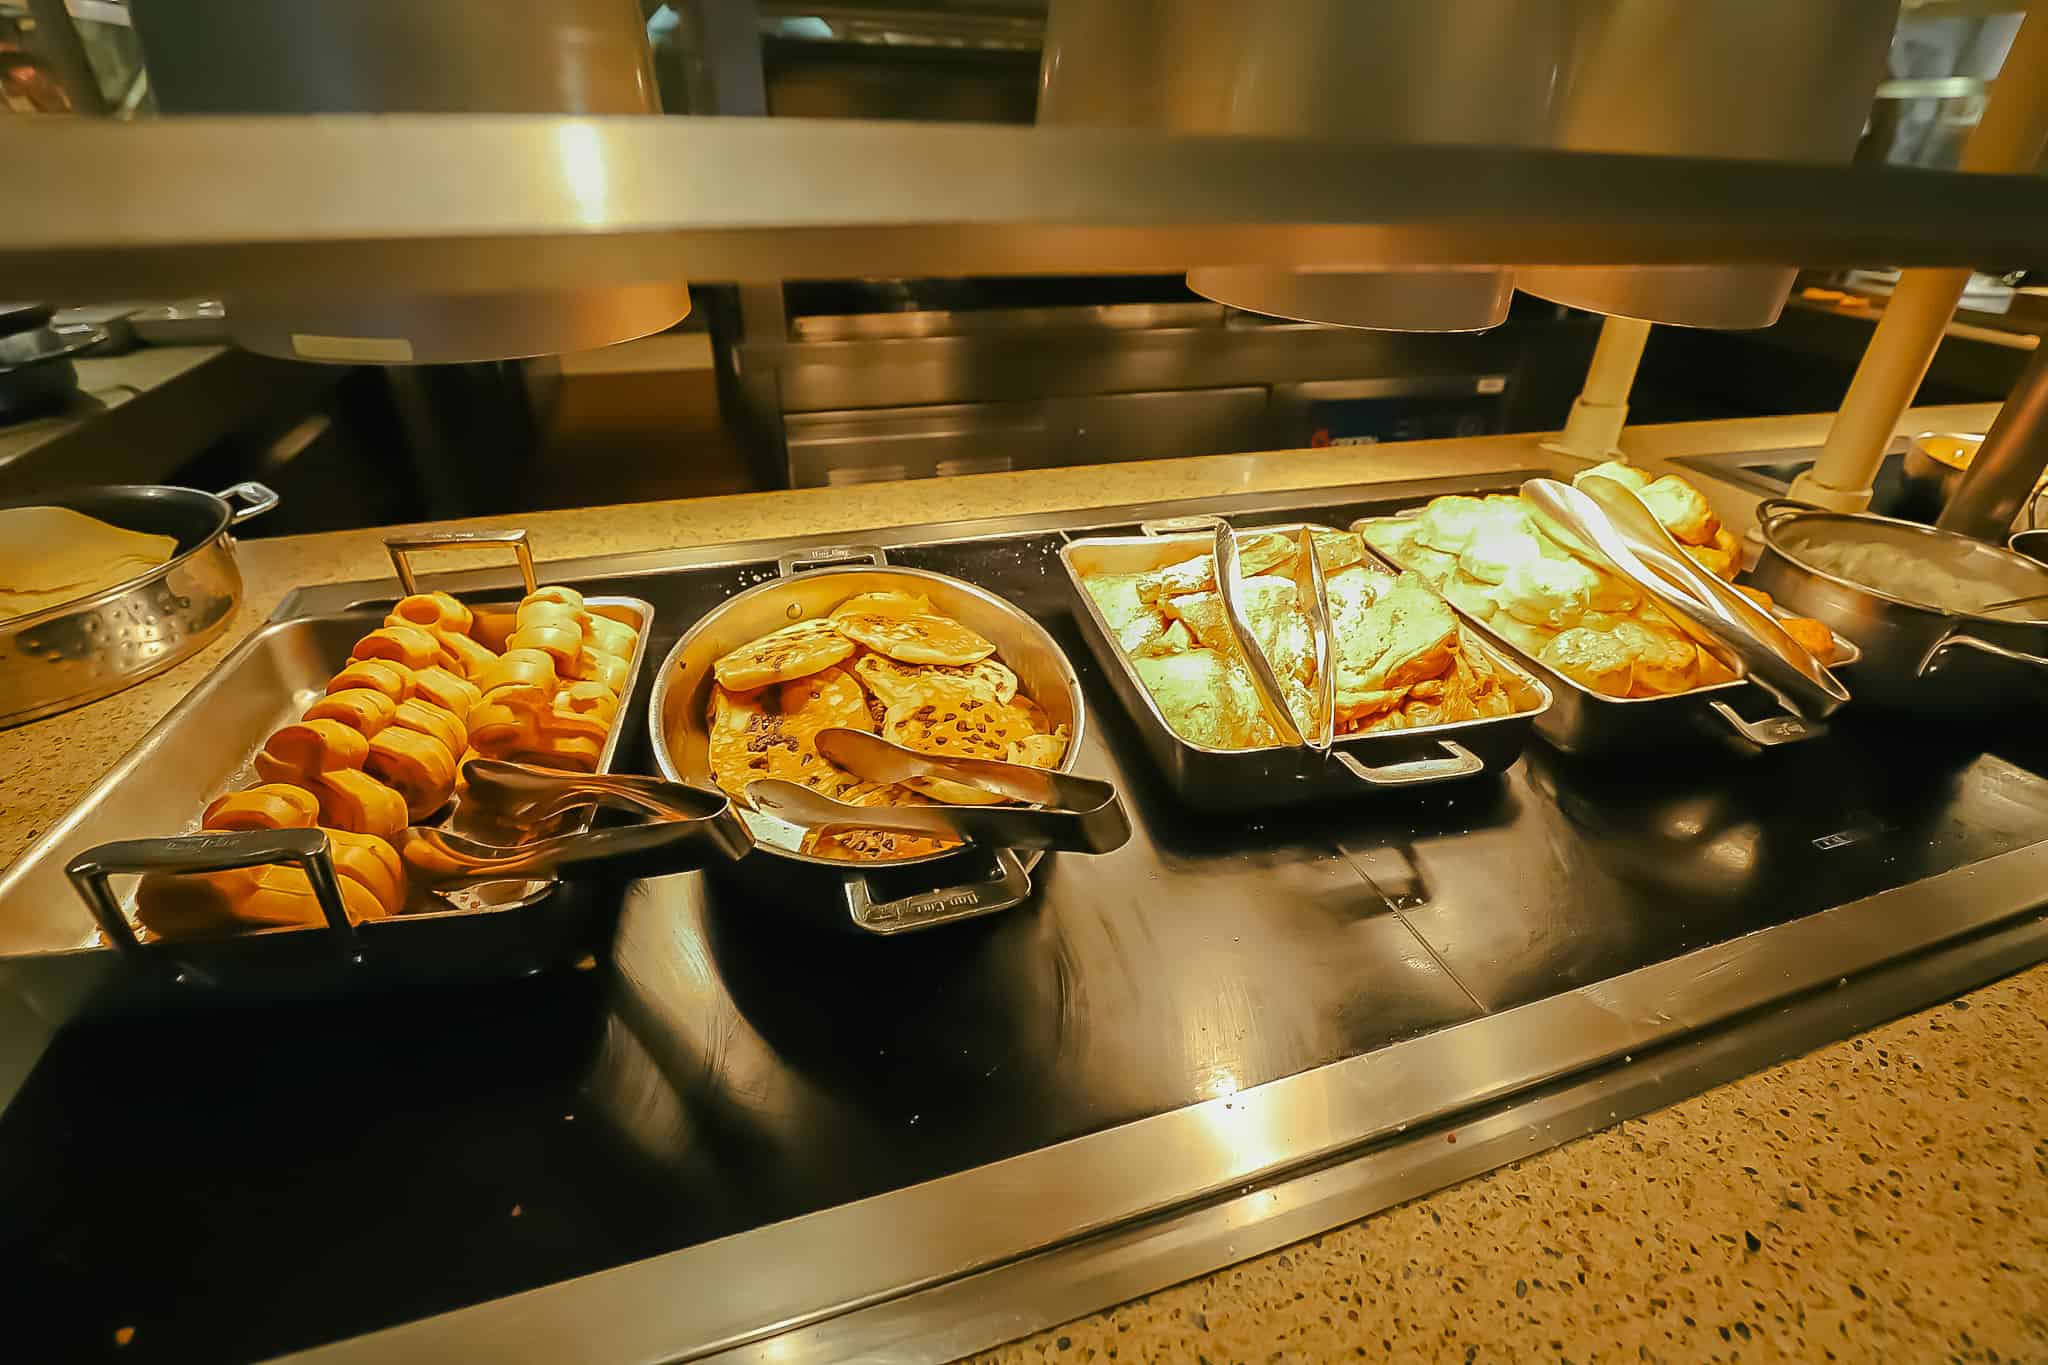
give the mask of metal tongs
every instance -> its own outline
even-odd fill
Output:
[[[1253,627],[1241,596],[1243,583],[1234,528],[1226,521],[1216,518],[1213,549],[1219,598],[1223,605],[1226,621],[1250,672],[1263,709],[1283,743],[1307,748],[1320,757],[1328,757],[1334,743],[1334,652],[1326,580],[1311,528],[1303,526],[1297,534],[1298,551],[1293,576],[1298,602],[1309,624],[1315,667],[1315,711],[1313,731],[1305,733],[1285,703],[1285,691]]]
[[[661,850],[671,871],[744,856],[753,845],[745,824],[726,797],[680,784],[634,775],[573,773],[502,760],[474,759],[464,766],[466,814],[479,815],[516,834],[537,829],[576,808],[597,804],[626,808],[653,817],[645,822],[496,844],[435,827],[415,826],[400,832],[393,842],[415,881],[442,891],[483,882],[546,878],[565,866]]]
[[[1107,782],[1001,761],[942,757],[911,750],[862,731],[835,727],[818,733],[818,752],[832,763],[870,782],[902,783],[914,778],[940,778],[1025,803],[1021,806],[948,805],[860,807],[841,802],[786,780],[766,779],[749,784],[745,799],[760,812],[808,829],[858,828],[934,836],[1007,848],[1106,853],[1122,846],[1130,838],[1130,823],[1115,787]]]
[[[1548,478],[1529,479],[1521,490],[1540,515],[1582,547],[1590,546],[1622,575],[1644,591],[1691,636],[1728,667],[1764,688],[1795,714],[1810,721],[1827,717],[1849,700],[1849,693],[1822,662],[1791,637],[1771,614],[1693,561],[1634,490],[1617,481],[1596,475],[1585,478],[1581,488]]]

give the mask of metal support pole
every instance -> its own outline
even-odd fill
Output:
[[[1941,513],[1937,525],[1943,529],[2002,545],[2048,462],[2048,347],[2039,347],[2027,362],[1963,479]]]
[[[1796,499],[1841,511],[1861,511],[1869,505],[1873,479],[1893,434],[1924,377],[1971,273],[1962,269],[1904,270],[1862,359],[1814,467],[1796,477],[1789,492]],[[2048,0],[2034,0],[2007,57],[1980,124],[1967,145],[1960,170],[1994,173],[2033,171],[2048,140]]]
[[[1627,458],[1617,444],[1628,414],[1628,400],[1652,324],[1639,319],[1611,316],[1605,318],[1581,394],[1574,402],[1565,427],[1555,440],[1543,443],[1546,449],[1595,462]]]

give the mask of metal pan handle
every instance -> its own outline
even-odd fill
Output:
[[[1030,876],[1014,852],[1001,848],[993,850],[997,868],[996,875],[985,880],[914,895],[890,902],[872,903],[865,875],[850,876],[845,882],[847,907],[854,926],[868,933],[890,935],[934,927],[938,925],[990,914],[1019,905],[1031,892]]]
[[[255,481],[244,481],[231,486],[214,495],[231,505],[230,525],[237,526],[273,510],[281,501],[280,495],[265,484]]]
[[[777,556],[780,577],[786,578],[814,570],[864,565],[884,567],[888,564],[886,553],[879,545],[848,545],[825,546],[785,552]]]
[[[1715,699],[1708,703],[1708,709],[1749,742],[1759,747],[1768,748],[1805,741],[1825,735],[1829,728],[1824,721],[1806,719],[1790,713],[1779,713],[1754,721],[1746,720],[1725,700]]]
[[[1379,787],[1397,787],[1444,781],[1478,774],[1485,770],[1485,761],[1456,741],[1445,739],[1434,741],[1445,752],[1443,757],[1407,761],[1394,764],[1375,766],[1365,764],[1351,754],[1340,749],[1333,751],[1332,757],[1355,778],[1369,785]]]
[[[1952,633],[1939,640],[1921,662],[1914,676],[1923,677],[1940,670],[1944,656],[1952,649],[1968,649],[2004,660],[2037,668],[2048,669],[2048,657],[2011,649],[1969,634]]]
[[[1217,518],[1208,514],[1195,514],[1147,520],[1139,522],[1139,531],[1146,536],[1151,537],[1212,532]]]
[[[124,954],[141,952],[140,938],[108,885],[111,876],[154,872],[207,873],[274,864],[295,864],[303,870],[331,929],[353,947],[360,931],[347,915],[333,865],[327,834],[318,828],[219,833],[110,842],[91,848],[71,859],[65,872],[111,943]]]
[[[1825,510],[1816,505],[1785,497],[1769,497],[1758,502],[1754,508],[1757,530],[1766,533],[1774,529],[1777,524],[1799,514]]]
[[[472,548],[495,545],[509,546],[514,552],[526,593],[532,594],[538,586],[528,534],[523,528],[505,531],[454,531],[409,538],[388,539],[384,542],[405,595],[419,592],[417,577],[411,563],[411,555],[424,551]]]

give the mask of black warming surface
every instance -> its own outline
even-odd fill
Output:
[[[1650,755],[1634,765],[1579,769],[1538,745],[1505,777],[1262,817],[1209,818],[1184,808],[1162,784],[1077,633],[1053,534],[905,549],[897,561],[956,574],[1001,592],[1047,623],[1075,661],[1091,706],[1080,770],[1120,781],[1136,833],[1115,855],[1047,859],[1026,906],[981,922],[887,941],[826,933],[829,905],[778,905],[689,874],[618,884],[619,914],[593,962],[494,988],[79,1026],[58,1039],[0,1123],[0,1291],[21,1359],[246,1359],[315,1344],[579,1275],[975,1166],[1364,1052],[2048,839],[2048,786],[2032,764],[1959,742],[1843,723],[1833,738],[1762,755]],[[608,581],[661,609],[657,662],[686,623],[775,570],[759,564]]]

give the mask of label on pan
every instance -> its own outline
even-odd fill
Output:
[[[414,354],[411,342],[403,338],[347,337],[293,333],[291,339],[295,353],[307,359],[361,363],[411,363]]]

